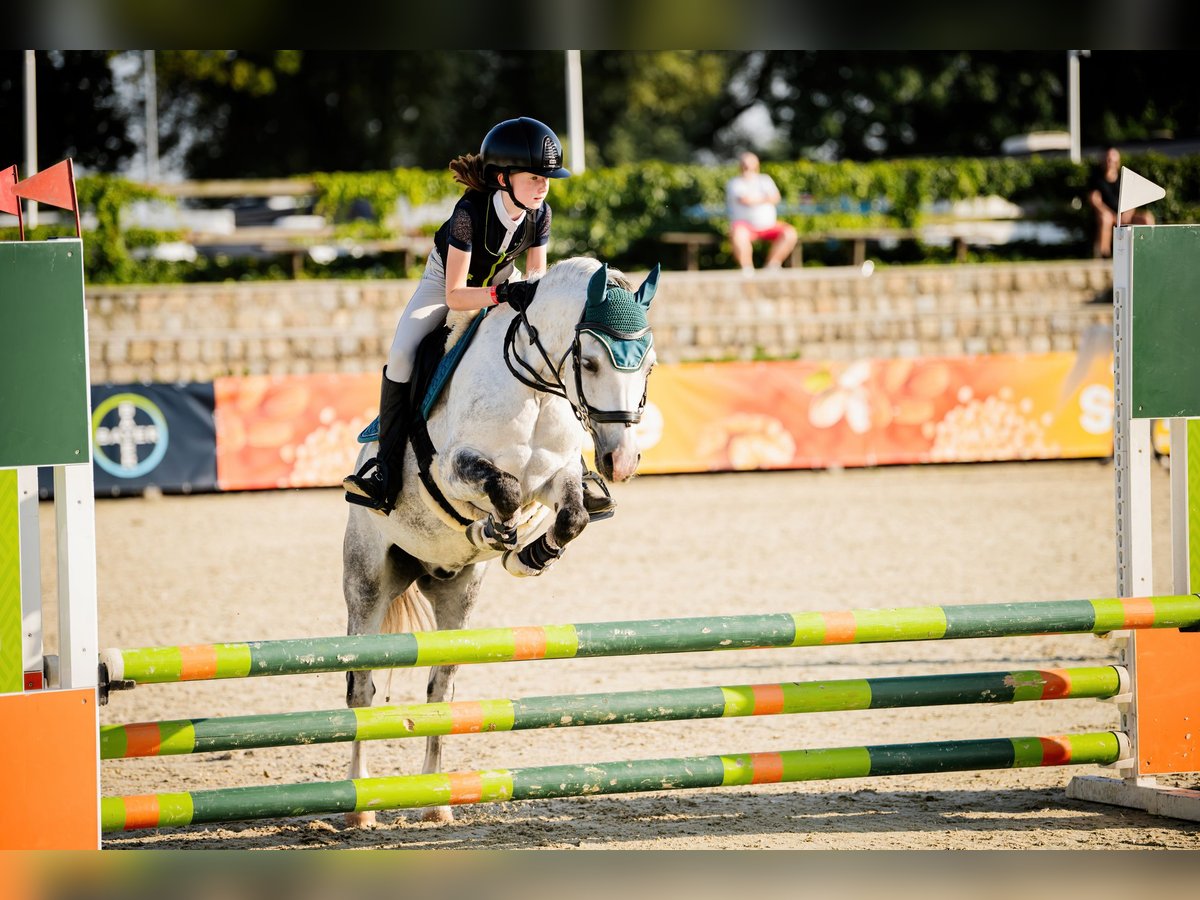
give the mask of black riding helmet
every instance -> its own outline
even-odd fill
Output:
[[[518,202],[511,187],[511,173],[525,171],[551,178],[570,177],[570,172],[562,166],[562,146],[556,134],[542,122],[528,117],[521,117],[500,122],[489,131],[481,143],[480,154],[484,163],[484,174],[488,186],[494,189],[505,189],[515,204],[523,209],[528,209]],[[499,173],[505,174],[507,185],[501,185],[498,178]]]

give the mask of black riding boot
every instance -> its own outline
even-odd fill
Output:
[[[615,514],[616,504],[601,476],[589,469],[585,461],[583,461],[583,474],[582,478],[583,500],[584,506],[592,522],[610,518]]]
[[[378,452],[376,457],[366,462],[359,471],[343,480],[347,501],[388,514],[393,508],[402,485],[403,457],[403,446],[407,436],[410,411],[410,384],[390,381],[385,368],[381,381]]]

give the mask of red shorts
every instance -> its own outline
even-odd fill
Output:
[[[751,240],[764,240],[773,241],[785,235],[789,226],[783,222],[778,222],[763,228],[756,228],[744,220],[737,220],[731,223],[731,232],[742,230],[748,232]]]

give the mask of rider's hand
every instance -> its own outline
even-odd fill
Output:
[[[519,311],[526,309],[534,297],[536,290],[536,284],[525,281],[518,281],[514,282],[508,282],[495,286],[494,295],[496,303],[506,303]]]

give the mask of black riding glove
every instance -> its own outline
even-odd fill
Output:
[[[533,299],[535,295],[537,284],[524,281],[516,281],[514,282],[506,282],[496,286],[496,297],[497,303],[507,303],[516,310],[520,311],[526,309]]]

